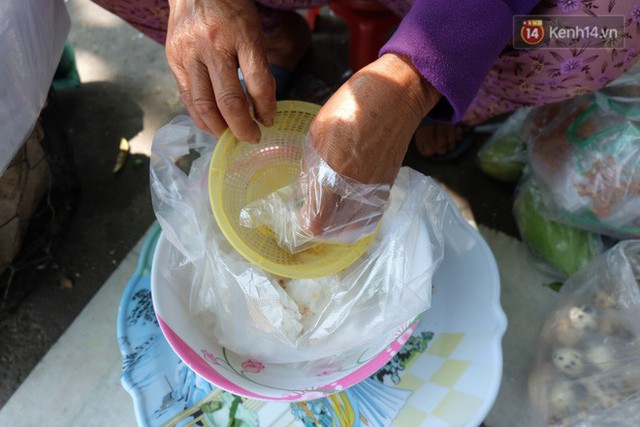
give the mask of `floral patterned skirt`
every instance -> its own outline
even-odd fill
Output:
[[[495,62],[485,79],[478,93],[465,114],[463,121],[469,124],[477,124],[497,115],[509,112],[523,106],[540,105],[559,101],[597,90],[624,73],[637,61],[640,48],[640,2],[631,0],[552,0],[543,2],[531,12],[532,15],[585,16],[597,17],[619,15],[623,17],[624,24],[618,36],[625,40],[622,46],[613,48],[579,47],[556,49],[535,49],[517,50],[508,45]],[[164,44],[169,13],[168,0],[92,0],[97,4],[114,13],[154,40]],[[330,0],[258,0],[257,5],[265,31],[270,32],[276,28],[281,11],[326,5]],[[408,12],[414,0],[379,0],[391,10],[401,16]]]

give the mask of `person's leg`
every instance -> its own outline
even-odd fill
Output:
[[[165,43],[169,11],[169,5],[167,0],[92,0],[93,2],[118,16],[143,33],[161,44]],[[258,0],[256,3],[265,34],[270,35],[277,33],[284,17],[291,16],[288,12],[298,9],[326,5],[330,0]]]
[[[165,44],[167,25],[169,14],[169,6],[167,0],[91,0],[95,3],[107,10],[118,16],[147,36],[161,44]]]
[[[326,5],[330,0],[257,0],[256,4],[263,28],[267,52],[267,59],[276,81],[277,90],[276,95],[279,100],[285,96],[287,87],[294,70],[304,55],[311,42],[311,31],[306,20],[296,9],[303,9]]]
[[[265,36],[265,43],[267,51],[267,58],[277,83],[278,93],[281,94],[291,74],[301,59],[310,43],[311,37],[309,28],[305,20],[295,9],[320,6],[327,4],[329,0],[258,0],[256,4]],[[161,44],[165,44],[169,12],[169,6],[167,0],[91,0],[99,5],[122,18],[144,34]]]
[[[267,50],[267,61],[273,66],[292,72],[300,61],[311,41],[311,35],[309,27],[304,17],[295,11],[293,7],[283,8],[289,3],[295,3],[304,7],[309,1],[299,0],[297,2],[272,0],[262,0],[256,4],[261,20],[265,37],[265,43]]]
[[[320,6],[327,4],[330,0],[259,0],[256,4],[266,38],[267,52],[268,58],[273,65],[293,70],[303,55],[310,41],[310,32],[305,20],[295,9]],[[144,34],[161,44],[165,44],[169,10],[168,0],[91,0],[96,4],[117,15]]]

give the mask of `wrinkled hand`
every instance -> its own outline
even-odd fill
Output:
[[[256,143],[260,137],[259,127],[250,117],[250,103],[253,107],[255,117],[262,123],[268,126],[272,124],[276,109],[275,82],[267,63],[261,25],[252,0],[170,0],[170,14],[167,34],[166,53],[168,63],[175,77],[182,100],[198,127],[219,137],[228,126],[239,139]],[[244,94],[237,72],[238,66],[242,70],[249,98]]]
[[[440,98],[440,94],[423,79],[413,67],[409,60],[394,54],[386,54],[351,77],[324,105],[311,125],[310,140],[311,145],[323,160],[337,173],[363,184],[383,184],[392,185],[398,173],[412,136],[422,119]],[[325,185],[309,185],[300,219],[301,225],[310,235],[321,238],[326,231],[357,223],[358,218],[369,217],[381,217],[384,205],[359,203],[327,190]],[[352,242],[363,235],[357,228],[342,233]],[[314,165],[306,165],[303,157],[302,176]],[[378,197],[388,197],[388,193],[379,192]]]

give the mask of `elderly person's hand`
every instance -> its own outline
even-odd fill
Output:
[[[312,124],[310,131],[310,144],[323,160],[337,173],[363,184],[393,184],[401,166],[412,136],[422,119],[440,99],[440,95],[414,68],[409,60],[394,54],[386,54],[356,73],[334,94],[322,108]],[[323,191],[323,185],[310,185],[302,213],[301,225],[310,235],[322,238],[328,231],[346,227],[344,242],[360,238],[358,228],[349,230],[349,223],[357,223],[358,218],[366,217],[373,218],[381,216],[384,203],[369,203],[363,198],[357,201],[331,191]],[[303,158],[303,173],[313,165],[306,165]],[[382,190],[376,196],[389,197]]]
[[[253,0],[170,0],[170,14],[167,34],[166,51],[168,63],[176,79],[182,100],[197,126],[219,137],[228,126],[239,139],[251,142],[258,142],[260,135],[259,127],[250,117],[250,106],[259,121],[268,126],[272,124],[276,108],[275,82],[267,63],[261,25]],[[237,72],[238,66],[242,70],[249,99],[243,91]]]
[[[274,231],[279,245],[294,253],[320,243],[353,243],[374,232],[381,218],[392,186],[397,176],[412,136],[422,119],[440,99],[440,94],[423,79],[408,60],[395,54],[386,54],[351,77],[328,101],[321,109],[311,125],[308,144],[304,148],[299,178],[292,184],[246,206],[240,214],[240,222],[247,227],[266,226]]]

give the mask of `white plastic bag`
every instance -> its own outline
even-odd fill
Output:
[[[0,82],[0,123],[2,123],[2,135],[0,139],[0,175],[2,175],[12,158],[31,132],[43,107],[64,47],[70,24],[69,18],[63,0],[28,0],[12,1],[6,0],[0,2],[0,67],[2,78]]]
[[[610,97],[600,93],[596,93],[535,109],[530,116],[527,134],[530,172],[540,187],[542,199],[548,212],[557,221],[616,238],[640,238],[640,99],[634,98]]]
[[[629,240],[620,243],[594,259],[566,282],[561,289],[561,299],[553,310],[544,326],[537,349],[537,357],[530,377],[529,388],[532,405],[532,426],[578,426],[582,427],[623,426],[634,427],[640,425],[640,312],[640,240]]]
[[[431,278],[443,255],[442,222],[453,213],[455,208],[447,195],[428,178],[404,167],[394,186],[374,244],[359,260],[338,274],[318,279],[289,280],[271,275],[246,261],[226,242],[213,217],[208,200],[207,175],[210,157],[216,142],[212,137],[198,130],[189,117],[180,117],[158,131],[153,141],[151,164],[151,185],[154,210],[166,237],[182,254],[165,268],[190,268],[194,273],[192,282],[176,284],[185,304],[209,337],[234,352],[272,363],[307,362],[351,355],[374,344],[382,348],[393,340],[399,326],[429,308],[431,299]],[[187,174],[175,165],[175,158],[189,154],[196,158]]]

